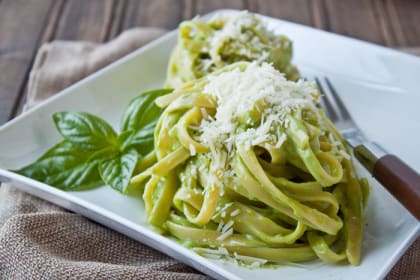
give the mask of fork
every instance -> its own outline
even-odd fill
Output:
[[[390,154],[378,144],[367,140],[354,121],[328,78],[314,78],[323,97],[320,103],[326,114],[331,120],[353,150],[355,156],[362,165],[409,211],[415,217],[420,221],[420,175],[395,155]]]

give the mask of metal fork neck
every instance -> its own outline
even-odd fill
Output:
[[[365,143],[365,138],[358,130],[350,129],[352,130],[348,130],[340,131],[340,132],[347,142],[352,148],[354,148],[359,145],[361,145],[364,141]]]
[[[379,159],[380,159],[388,154],[386,150],[384,149],[379,145],[373,142],[364,142],[354,148],[354,154],[359,161],[372,173],[374,170],[375,166]]]

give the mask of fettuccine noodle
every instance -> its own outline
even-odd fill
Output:
[[[177,45],[173,51],[168,65],[166,86],[174,88],[181,86],[184,83],[203,77],[212,72],[232,63],[242,61],[255,61],[272,63],[275,68],[286,75],[289,80],[295,80],[299,77],[299,73],[296,67],[291,64],[292,54],[292,43],[287,37],[282,35],[278,36],[268,30],[261,20],[254,15],[246,12],[242,12],[235,15],[219,15],[212,19],[208,22],[204,22],[198,18],[181,23],[179,28]]]
[[[132,187],[142,189],[148,220],[155,227],[177,238],[187,246],[206,256],[232,256],[252,264],[300,262],[318,258],[328,263],[347,261],[354,265],[359,265],[362,233],[362,209],[363,197],[361,185],[355,174],[347,147],[339,133],[318,107],[319,91],[313,83],[301,80],[297,82],[289,81],[271,65],[255,63],[240,62],[226,67],[200,79],[185,84],[168,95],[158,98],[156,103],[164,109],[155,131],[155,151],[146,158],[148,168],[132,178]]]

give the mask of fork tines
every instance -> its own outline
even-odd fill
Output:
[[[324,97],[320,102],[322,107],[325,111],[327,115],[333,122],[344,121],[349,121],[353,122],[352,118],[350,114],[340,98],[337,92],[327,77],[321,79],[317,77],[315,80],[318,86],[321,93]]]

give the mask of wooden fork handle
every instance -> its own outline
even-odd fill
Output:
[[[420,221],[420,175],[396,156],[392,155],[385,155],[376,162],[373,172],[373,176],[396,198]]]
[[[377,144],[372,142],[366,142],[354,148],[354,153],[356,157],[386,189],[409,211],[410,211],[413,216],[420,220],[420,175],[413,169],[396,156],[389,154]]]

